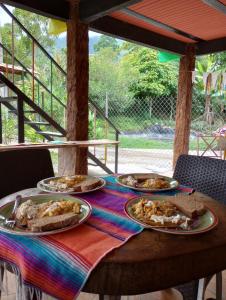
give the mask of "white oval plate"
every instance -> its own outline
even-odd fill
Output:
[[[87,180],[88,179],[98,178],[100,181],[101,182],[100,185],[93,189],[91,189],[87,191],[76,192],[64,191],[54,191],[54,189],[48,184],[50,180],[52,180],[67,177],[71,177],[69,176],[59,176],[57,177],[53,177],[47,178],[42,180],[37,183],[37,188],[47,193],[60,194],[69,194],[73,195],[78,194],[82,194],[92,192],[100,189],[104,187],[106,183],[106,181],[102,178],[91,176],[86,176]]]
[[[166,191],[174,189],[176,189],[179,185],[178,181],[175,180],[175,179],[165,176],[160,175],[155,173],[129,173],[131,174],[126,174],[118,176],[116,179],[118,183],[122,186],[138,191],[147,192],[157,192]],[[169,182],[170,186],[169,188],[157,189],[139,188],[124,184],[123,182],[122,184],[122,179],[127,177],[129,176],[133,176],[136,175],[146,175],[150,176],[150,178],[157,176],[161,177],[165,179]]]
[[[197,223],[198,225],[191,229],[186,230],[184,229],[160,227],[150,226],[152,225],[147,224],[136,218],[133,213],[132,209],[132,205],[133,205],[140,201],[141,198],[145,198],[150,200],[153,201],[164,201],[166,197],[162,196],[157,196],[151,195],[153,196],[142,196],[134,198],[131,199],[126,202],[125,207],[125,211],[128,217],[137,223],[143,226],[143,227],[166,233],[168,233],[178,235],[191,235],[200,234],[211,230],[217,226],[218,224],[218,219],[214,212],[210,209],[206,208],[207,209],[206,213],[202,216],[198,216]]]
[[[24,202],[30,199],[36,203],[43,203],[51,200],[55,201],[59,201],[60,199],[71,200],[77,203],[81,203],[81,210],[82,210],[80,214],[78,223],[74,224],[75,225],[67,226],[62,228],[49,231],[41,232],[31,232],[30,230],[17,227],[16,226],[12,229],[9,228],[3,225],[3,221],[0,222],[0,231],[2,231],[16,235],[31,236],[38,236],[54,234],[63,232],[74,228],[82,224],[83,223],[90,217],[92,209],[91,205],[86,201],[82,199],[68,195],[45,194],[41,195],[39,195],[26,197],[22,198],[21,202]],[[12,201],[0,207],[0,215],[5,217],[8,218],[13,208],[14,202],[15,201]]]

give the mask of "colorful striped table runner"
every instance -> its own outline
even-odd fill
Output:
[[[13,235],[0,232],[0,256],[1,260],[10,264],[15,268],[20,275],[22,282],[29,287],[34,287],[58,299],[69,300],[76,298],[86,282],[90,273],[102,258],[113,249],[121,246],[129,239],[133,236],[141,232],[143,228],[128,218],[124,212],[124,205],[127,200],[141,193],[133,192],[132,190],[117,185],[113,176],[105,177],[107,185],[102,189],[93,193],[84,194],[80,197],[88,201],[93,206],[93,213],[86,223],[74,229],[58,234],[41,237],[27,237]]]

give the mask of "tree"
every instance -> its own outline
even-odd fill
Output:
[[[126,60],[131,67],[131,69],[136,69],[138,74],[138,78],[134,84],[130,86],[130,90],[136,98],[143,98],[164,96],[175,95],[177,87],[177,80],[178,66],[171,63],[165,64],[159,62],[157,56],[157,51],[142,47],[138,46],[131,46],[127,43],[122,47],[128,53],[124,55],[123,60]]]
[[[122,63],[121,59],[118,56],[118,52],[113,50],[112,48],[102,48],[95,54],[90,57],[90,80],[89,84],[90,96],[91,99],[96,101],[101,108],[104,108],[105,102],[106,97],[108,97],[110,103],[118,113],[122,112],[130,103],[130,100],[132,96],[128,88],[133,82],[135,77],[134,73],[134,69],[128,68],[128,65]]]
[[[98,41],[93,47],[95,52],[97,52],[104,48],[110,48],[115,51],[115,50],[119,49],[119,45],[116,39],[109,36],[103,35],[101,35]]]
[[[194,99],[198,99],[195,104],[197,109],[199,107],[203,108],[205,103],[204,119],[209,123],[214,123],[213,117],[214,113],[212,107],[213,104],[221,104],[216,102],[222,102],[222,105],[224,100],[219,98],[219,93],[222,89],[222,79],[220,73],[224,71],[226,66],[224,62],[225,57],[223,52],[220,54],[214,54],[201,57],[197,59],[196,68],[197,76],[196,74],[195,89],[195,94],[199,96]],[[216,90],[212,88],[212,77],[211,72],[219,72],[217,87],[218,93],[216,93]],[[203,73],[210,73],[207,77],[206,85],[204,84],[203,77]],[[200,100],[198,100],[201,99],[201,103]]]

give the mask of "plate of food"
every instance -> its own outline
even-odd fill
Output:
[[[67,195],[43,194],[45,195],[39,195],[22,198],[19,206],[16,211],[15,217],[16,223],[13,228],[4,225],[4,219],[0,223],[0,230],[6,232],[18,235],[35,236],[46,235],[58,233],[74,228],[85,222],[89,218],[92,209],[90,204],[84,200],[79,198]],[[14,201],[11,201],[0,208],[1,219],[9,217],[13,209]]]
[[[162,232],[174,234],[198,234],[206,232],[216,227],[218,223],[218,219],[212,210],[208,208],[201,202],[197,200],[195,195],[179,195],[175,196],[143,196],[131,199],[125,204],[125,211],[128,217],[146,228],[150,228]]]
[[[72,176],[63,176],[47,178],[38,182],[37,186],[40,190],[48,193],[67,194],[78,194],[90,192],[95,191],[102,188],[106,183],[104,179],[92,176],[84,175],[76,175]]]
[[[149,192],[165,191],[174,189],[178,187],[179,183],[175,179],[157,174],[153,173],[133,173],[129,174],[126,174],[118,176],[116,180],[121,185],[138,191]]]

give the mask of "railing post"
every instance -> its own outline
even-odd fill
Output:
[[[0,102],[0,145],[3,141],[3,137],[2,124],[2,105]]]
[[[35,77],[34,79],[35,73],[35,43],[33,39],[32,40],[32,99],[34,102],[35,96]]]
[[[118,172],[118,149],[119,151],[118,143],[115,147],[115,171],[116,175]],[[116,130],[115,138],[116,136],[116,141],[119,141],[119,134]]]
[[[53,93],[53,76],[52,71],[53,73],[52,59],[51,61],[51,65],[50,63],[51,71],[50,86],[51,95],[50,93],[51,100],[51,118],[53,115],[53,101],[52,97]]]
[[[12,18],[12,25],[11,23],[12,27],[12,33],[11,31],[12,37],[11,35],[12,41],[12,81],[14,84],[14,72],[15,56],[15,51],[14,36],[14,21]]]
[[[17,106],[18,114],[18,142],[20,143],[24,143],[24,115],[23,100],[18,96]]]

